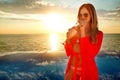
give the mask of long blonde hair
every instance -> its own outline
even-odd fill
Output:
[[[79,9],[77,19],[78,17],[78,22],[80,19],[80,12],[83,7],[85,7],[88,11],[90,15],[90,39],[92,43],[96,43],[97,39],[97,36],[96,38],[98,31],[98,23],[96,11],[93,5],[89,3],[85,3],[87,4],[83,4]]]

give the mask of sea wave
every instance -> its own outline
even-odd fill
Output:
[[[0,52],[0,56],[3,56],[15,54],[22,54],[20,53],[24,54],[28,54],[31,53],[29,54],[34,53],[32,54],[36,53],[40,53],[38,54],[45,53],[53,53],[51,54],[56,53],[64,53],[64,51],[53,51],[47,50],[49,51],[18,51],[6,52]]]
[[[117,73],[116,76],[111,74],[105,73],[104,73],[100,75],[100,80],[120,80],[120,73]]]
[[[65,51],[38,51],[15,51],[17,52],[12,52],[2,53],[2,55],[0,57],[0,80],[63,80],[64,78],[64,74],[68,59],[68,58],[65,53]],[[96,56],[99,57],[95,60],[97,61],[98,67],[101,72],[100,73],[100,80],[119,80],[120,78],[120,69],[118,67],[120,65],[119,62],[120,59],[115,59],[117,54],[118,58],[119,56],[119,51],[100,51],[100,53]],[[115,73],[113,74],[108,73],[110,69],[111,70]],[[112,64],[110,63],[115,64],[111,66],[111,68],[109,67],[109,70],[107,66],[110,66]],[[108,58],[105,57],[107,56]],[[113,58],[110,57],[112,56]],[[116,66],[117,64],[118,66]],[[114,70],[115,69],[117,70]]]
[[[4,55],[5,56],[0,56],[0,80],[63,80],[64,75],[65,67],[67,63],[66,56],[62,51],[56,52],[49,51],[47,52],[35,52],[37,51],[33,52],[34,51],[23,52],[19,51],[21,52],[14,52]]]
[[[4,71],[0,71],[0,80],[63,80],[63,72],[60,72],[55,75],[50,75],[52,76],[49,75],[50,73],[53,74],[52,72],[49,72],[49,74],[45,73],[37,72],[39,73],[29,72],[21,72],[13,73],[9,73]],[[54,76],[58,75],[57,76],[57,77]],[[62,74],[62,75],[61,76],[61,74]]]
[[[25,54],[23,55],[28,54],[26,55],[33,54],[46,54],[44,55],[49,54],[58,54],[59,55],[60,54],[66,56],[65,51],[15,51],[11,52],[0,52],[0,57],[14,55],[18,55]],[[116,56],[120,57],[120,50],[101,50],[97,55],[97,57],[110,56]]]
[[[111,51],[105,50],[101,50],[97,56],[100,57],[105,57],[110,56],[118,58],[120,58],[120,50],[115,51],[117,50],[109,50]]]

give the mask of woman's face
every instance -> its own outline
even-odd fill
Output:
[[[80,12],[80,21],[85,21],[85,23],[89,23],[90,21],[90,15],[88,11],[85,7],[83,7]]]

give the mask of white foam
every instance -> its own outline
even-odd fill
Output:
[[[54,61],[49,61],[51,62],[46,61],[42,61],[44,62],[36,63],[36,65],[42,66],[51,65],[49,64],[54,64],[56,62]]]
[[[48,50],[50,51],[18,51],[8,52],[4,52],[2,53],[1,51],[0,56],[3,56],[16,54],[25,53],[23,54],[27,54],[31,53],[29,54],[34,53],[41,53],[39,54],[44,53],[64,53],[64,51],[52,51]]]

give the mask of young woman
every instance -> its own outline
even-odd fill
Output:
[[[84,4],[79,8],[78,15],[78,20],[77,25],[74,26],[68,30],[66,38],[64,45],[66,52],[67,56],[69,56],[69,59],[65,74],[64,80],[99,80],[98,68],[97,67],[94,59],[97,54],[99,51],[101,47],[103,36],[103,35],[102,31],[98,30],[98,24],[97,17],[95,9],[93,5],[89,3],[85,4]]]

